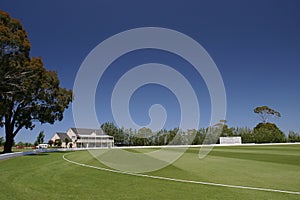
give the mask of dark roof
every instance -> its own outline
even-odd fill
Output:
[[[71,141],[71,138],[66,134],[68,133],[58,132],[56,133],[58,136],[62,141],[63,143],[65,140],[65,138],[68,138],[69,141]]]
[[[97,133],[95,134],[99,136],[102,135],[108,135],[101,129],[95,129],[79,128],[71,128],[73,132],[77,135],[91,135],[93,133]]]

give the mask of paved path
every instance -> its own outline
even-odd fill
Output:
[[[31,155],[40,153],[49,152],[55,152],[59,150],[54,149],[48,150],[50,149],[39,149],[37,150],[30,151],[18,152],[12,153],[0,154],[0,160],[8,159],[21,156],[27,155]]]
[[[26,155],[35,154],[38,152],[34,151],[25,151],[23,152],[19,152],[11,153],[1,154],[0,156],[0,160],[7,159],[15,157],[23,156]]]

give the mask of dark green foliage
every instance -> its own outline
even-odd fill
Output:
[[[274,124],[266,122],[269,116],[274,116],[281,117],[280,113],[266,106],[262,106],[254,109],[254,112],[259,114],[263,122],[258,124],[253,130],[247,127],[228,127],[226,120],[222,120],[214,126],[197,130],[188,130],[184,132],[176,128],[172,130],[162,130],[157,133],[153,134],[151,130],[147,128],[143,128],[137,131],[130,129],[126,130],[117,128],[113,123],[104,123],[101,127],[106,133],[115,137],[115,144],[120,145],[146,146],[149,145],[166,145],[170,144],[174,145],[189,144],[197,145],[202,144],[214,144],[218,141],[219,143],[219,137],[227,137],[240,136],[242,139],[242,143],[276,143],[289,141],[293,142],[300,141],[300,134],[290,133],[288,140],[284,133]]]
[[[275,124],[271,123],[259,123],[254,129],[254,134],[255,142],[258,143],[274,143],[285,142],[285,136],[284,134]]]
[[[36,141],[34,143],[35,147],[36,146],[39,144],[43,144],[44,143],[44,139],[45,135],[44,136],[44,131],[41,131],[37,137]]]
[[[28,142],[25,142],[25,143],[21,141],[20,141],[15,145],[17,146],[30,147],[34,145]]]
[[[26,142],[23,144],[27,147],[30,147],[34,145],[29,142]]]
[[[68,143],[71,141],[66,137],[64,142],[65,142],[66,147],[68,147]]]
[[[54,141],[53,140],[49,140],[48,143],[48,144],[51,148],[54,144]]]
[[[253,143],[255,142],[254,133],[253,135],[253,130],[249,129],[251,128],[245,127],[240,127],[242,128],[237,127],[236,129],[235,127],[235,131],[234,135],[239,136],[241,136],[243,144],[244,143]]]
[[[224,123],[222,131],[220,136],[223,137],[229,137],[233,136],[233,128],[230,128],[225,124]]]
[[[202,128],[200,129],[198,130],[200,131],[196,131],[196,134],[194,139],[192,143],[192,145],[202,144],[204,140],[205,136],[205,130],[206,129]]]
[[[16,146],[25,146],[23,142],[22,143],[21,141],[17,143]]]
[[[4,138],[2,137],[0,137],[0,148],[4,143]]]
[[[19,21],[10,17],[8,13],[0,11],[0,125],[5,127],[6,142],[4,149],[5,153],[11,152],[11,148],[13,143],[13,139],[22,128],[33,129],[34,125],[33,121],[38,121],[42,123],[48,123],[52,124],[58,120],[62,120],[64,111],[72,100],[72,91],[61,87],[57,74],[53,71],[47,71],[44,66],[41,58],[30,58],[30,43],[26,32]]]
[[[275,143],[284,142],[286,141],[284,133],[276,126],[276,124],[271,123],[267,122],[267,121],[270,116],[281,117],[281,114],[273,109],[272,109],[267,106],[262,106],[260,107],[256,107],[254,110],[255,113],[259,114],[260,117],[262,121],[262,123],[260,123],[254,128],[253,133],[253,138],[256,144],[257,143]]]
[[[104,132],[109,135],[114,137],[115,144],[120,144],[118,145],[123,144],[125,137],[124,131],[116,126],[115,127],[114,123],[110,122],[107,122],[103,124],[102,123],[101,127]]]
[[[62,143],[61,139],[56,139],[54,142],[54,146],[61,147]]]
[[[266,123],[268,119],[270,116],[281,117],[281,114],[279,112],[272,109],[267,106],[259,106],[261,107],[256,107],[254,110],[255,113],[259,114],[260,117],[263,123]]]
[[[293,131],[290,131],[288,135],[288,142],[300,142],[300,134]]]
[[[204,139],[207,144],[214,144],[218,140],[220,131],[218,126],[207,128],[201,128],[198,130],[188,130],[184,132],[176,128],[169,130],[164,129],[157,133],[153,133],[149,128],[143,128],[139,130],[125,129],[119,129],[112,123],[106,123],[101,126],[105,132],[117,138],[118,138],[116,145],[138,146],[165,145],[171,144],[173,145],[186,144],[199,145],[204,144]],[[242,138],[242,143],[267,143],[290,142],[300,142],[300,138],[299,134],[293,132],[289,134],[289,138],[286,138],[285,134],[274,124],[270,123],[261,123],[253,129],[246,127],[228,127],[226,124],[224,125],[220,136],[226,137],[239,136]]]

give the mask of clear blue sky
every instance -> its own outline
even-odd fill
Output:
[[[1,9],[10,13],[12,17],[20,19],[27,31],[32,45],[31,56],[41,56],[47,69],[57,71],[62,86],[69,88],[73,87],[76,74],[82,62],[90,51],[102,41],[115,34],[129,29],[149,26],[170,28],[181,32],[191,37],[200,43],[207,51],[216,63],[224,81],[227,97],[227,120],[229,126],[247,126],[253,128],[260,120],[252,111],[256,106],[267,105],[281,112],[282,117],[273,120],[286,134],[290,130],[300,131],[300,11],[300,1],[294,0],[258,0],[242,1],[238,0],[186,1],[160,1],[156,0],[148,1],[105,1],[87,0],[83,1],[65,0],[60,1],[46,0],[1,0],[0,5]],[[174,55],[156,50],[145,50],[131,53],[122,57],[112,64],[99,84],[96,99],[96,108],[101,122],[113,121],[109,101],[113,86],[124,71],[138,64],[153,62],[168,64],[181,72],[193,83],[201,82],[193,86],[200,100],[201,117],[200,126],[204,127],[208,124],[210,116],[210,103],[209,94],[204,83],[185,62]],[[166,89],[155,85],[148,85],[136,91],[131,102],[131,110],[133,118],[140,124],[147,124],[149,119],[147,114],[149,105],[156,103],[160,103],[165,106],[169,117],[166,124],[167,129],[178,126],[180,111],[175,96]],[[64,120],[53,125],[39,125],[32,131],[21,130],[15,141],[34,141],[39,131],[45,130],[47,141],[57,131],[65,131],[74,125],[71,108],[65,112]],[[3,128],[0,133],[4,134]]]

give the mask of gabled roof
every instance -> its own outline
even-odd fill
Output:
[[[63,143],[65,140],[65,138],[68,138],[69,141],[71,141],[71,138],[66,134],[68,133],[58,132],[56,133],[58,136],[62,141]]]
[[[77,136],[79,135],[83,136],[87,135],[86,136],[90,135],[94,133],[98,136],[102,136],[107,135],[102,129],[95,129],[79,128],[71,128],[71,129]]]

